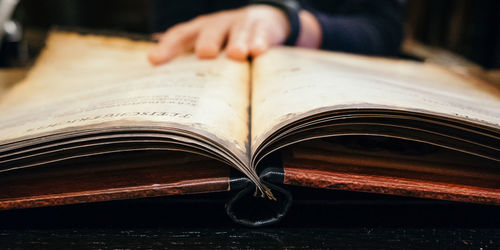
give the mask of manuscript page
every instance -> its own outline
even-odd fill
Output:
[[[500,128],[500,93],[497,89],[479,81],[458,76],[438,66],[409,61],[362,56],[331,52],[325,52],[283,47],[274,49],[254,61],[252,71],[252,154],[267,136],[280,127],[301,117],[328,110],[368,108],[378,108],[405,111],[414,111],[460,119]]]
[[[72,129],[90,129],[98,124],[106,126],[152,126],[167,127],[171,125],[187,130],[194,128],[206,132],[209,138],[220,143],[240,158],[247,158],[249,115],[249,63],[231,61],[224,56],[214,60],[199,60],[193,55],[185,55],[168,64],[158,67],[149,66],[146,56],[154,43],[133,41],[127,39],[77,34],[62,32],[53,32],[49,37],[45,49],[25,80],[18,84],[6,95],[0,99],[0,145],[9,142]]]

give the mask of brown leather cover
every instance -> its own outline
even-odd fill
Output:
[[[65,163],[60,166],[53,167],[52,171],[48,171],[42,168],[22,170],[9,173],[2,173],[0,181],[0,209],[13,209],[82,203],[159,196],[210,192],[227,191],[229,186],[230,167],[214,160],[199,160],[169,164],[168,160],[158,161],[145,160],[141,159],[122,161],[118,163],[114,163],[102,168],[87,168],[69,163]]]
[[[344,165],[334,165],[320,161],[302,160],[290,158],[284,161],[284,183],[292,185],[318,188],[346,190],[396,195],[435,199],[476,203],[500,205],[500,183],[454,181],[450,179],[442,178],[432,178],[432,176],[419,173],[394,174],[390,175],[384,172],[370,171],[352,166]]]

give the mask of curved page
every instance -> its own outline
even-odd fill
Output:
[[[500,130],[500,94],[498,90],[480,81],[459,76],[437,66],[417,62],[352,55],[341,53],[315,51],[303,49],[293,49],[284,47],[275,49],[256,59],[253,65],[252,98],[252,153],[254,153],[269,136],[284,126],[305,117],[328,111],[351,109],[377,109],[414,112],[458,120],[489,127],[495,131]]]
[[[242,163],[240,168],[248,163],[248,149],[249,64],[228,60],[224,55],[214,60],[199,60],[193,55],[185,55],[163,66],[155,67],[148,64],[146,56],[153,44],[148,42],[131,41],[127,39],[60,32],[52,32],[49,37],[45,49],[25,80],[0,99],[0,152],[14,145],[18,146],[43,136],[69,137],[71,133],[80,134],[85,131],[96,132],[108,129],[146,128],[185,131],[216,143],[232,154]]]

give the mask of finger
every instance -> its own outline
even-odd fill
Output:
[[[251,35],[249,48],[249,52],[252,57],[256,57],[262,54],[268,50],[271,45],[270,43],[269,36],[269,31],[266,27],[266,23],[261,22],[257,22],[253,27],[252,35]]]
[[[156,47],[151,50],[148,57],[149,61],[154,65],[159,65],[167,62],[171,60],[180,54],[189,50],[193,49],[195,39],[199,31],[199,26],[193,23],[188,23],[184,24],[177,25],[166,31],[161,37],[159,42]]]
[[[244,20],[237,23],[231,27],[228,42],[226,49],[227,56],[232,59],[242,61],[246,60],[248,58],[249,48],[249,39],[252,27],[252,23],[248,21]]]
[[[214,23],[211,27],[206,27],[201,30],[196,40],[195,47],[195,52],[199,58],[204,59],[215,58],[219,53],[227,35],[229,28],[227,24]]]

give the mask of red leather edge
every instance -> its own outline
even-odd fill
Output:
[[[431,181],[409,179],[383,176],[368,175],[348,173],[336,172],[318,169],[308,169],[290,162],[284,164],[284,183],[291,185],[329,189],[346,190],[386,194],[454,201],[500,205],[500,189],[461,185]]]
[[[140,186],[88,191],[65,193],[49,195],[31,196],[0,200],[0,209],[15,209],[37,207],[62,205],[106,201],[151,197],[171,195],[186,194],[205,193],[210,192],[227,191],[229,187],[229,177],[221,177],[219,178],[211,178],[195,180],[183,181],[172,183],[157,184]]]

